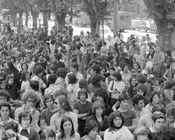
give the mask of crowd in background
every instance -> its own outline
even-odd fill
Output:
[[[159,36],[154,43],[148,33],[141,38],[131,35],[126,42],[122,40],[121,33],[113,37],[109,36],[104,40],[97,35],[93,36],[88,31],[87,33],[81,32],[79,36],[73,36],[73,28],[70,26],[65,27],[62,32],[51,30],[50,35],[47,35],[46,31],[41,28],[28,31],[16,32],[9,26],[1,32],[0,43],[0,139],[5,140],[103,140],[171,140],[175,139],[175,50],[162,52],[159,43]]]

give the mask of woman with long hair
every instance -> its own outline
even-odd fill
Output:
[[[60,128],[61,130],[60,125],[61,121],[64,116],[70,117],[72,120],[74,125],[74,129],[77,133],[78,124],[78,120],[77,116],[73,111],[72,113],[72,109],[70,105],[66,96],[64,95],[60,95],[58,96],[57,96],[55,100],[55,104],[58,110],[58,112],[53,115],[50,120],[50,125],[52,128],[56,133],[60,132]]]
[[[118,110],[110,114],[109,118],[108,116],[108,121],[109,127],[106,131],[105,129],[104,136],[104,140],[134,140],[134,138],[132,134],[126,126],[123,126],[124,122],[124,118],[121,113]]]
[[[60,133],[58,133],[56,139],[59,140],[78,140],[80,139],[80,135],[76,132],[75,133],[74,126],[74,125],[71,118],[70,117],[66,117],[66,116],[62,118],[60,126]]]
[[[173,62],[172,64],[171,62],[170,68],[166,70],[163,76],[163,78],[165,78],[167,80],[175,80],[175,62]]]

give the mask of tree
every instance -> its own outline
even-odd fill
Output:
[[[153,18],[157,27],[157,32],[159,36],[159,40],[160,40],[159,44],[163,51],[168,50],[172,50],[173,48],[172,43],[173,39],[172,37],[175,30],[175,4],[174,0],[144,0],[144,2],[147,8],[147,10],[150,16],[151,17]]]
[[[107,7],[108,3],[107,0],[103,1],[104,0],[83,0],[84,7],[84,11],[88,14],[90,21],[91,33],[92,35],[99,34],[100,26],[101,23],[104,17],[105,13],[107,13]]]

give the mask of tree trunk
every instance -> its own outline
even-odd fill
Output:
[[[164,20],[165,21],[159,20],[161,21],[154,21],[156,22],[157,30],[159,37],[159,42],[158,42],[160,46],[162,51],[170,50],[170,52],[173,48],[172,44],[174,29],[172,29],[170,28],[169,30],[167,22]]]
[[[31,13],[33,21],[33,28],[35,28],[36,27],[37,29],[37,23],[38,13],[33,11],[31,11]]]
[[[28,27],[28,20],[29,14],[30,13],[26,12],[26,17],[25,22],[25,26]]]
[[[23,24],[23,20],[22,19],[23,12],[20,12],[19,15],[19,20],[18,18],[19,24],[20,28]]]
[[[100,22],[97,17],[96,19],[94,16],[95,15],[89,15],[90,21],[91,32],[92,36],[96,36],[94,35],[99,34],[100,28]]]
[[[57,31],[61,31],[62,33],[64,26],[65,28],[65,22],[66,24],[65,17],[66,19],[66,14],[60,16],[56,16],[57,26]]]
[[[44,28],[47,34],[48,30],[48,13],[49,12],[45,11],[41,14],[43,14],[43,20]]]
[[[11,18],[14,26],[15,25],[17,24],[17,15],[13,13],[11,13]]]

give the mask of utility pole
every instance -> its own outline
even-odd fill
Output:
[[[114,0],[114,8],[113,6],[114,15],[113,20],[114,18],[113,23],[114,23],[113,27],[114,35],[118,34],[118,8],[119,0]]]

